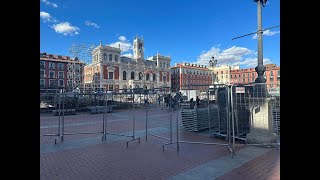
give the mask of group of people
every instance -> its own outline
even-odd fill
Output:
[[[178,105],[179,101],[181,104],[183,101],[181,92],[180,92],[177,94],[172,96],[171,94],[167,94],[163,96],[164,103],[165,107],[169,107],[174,108]],[[162,99],[160,95],[158,97],[158,102],[160,106],[161,103],[161,99]]]
[[[171,94],[164,95],[163,98],[165,107],[169,107],[173,108],[177,106],[179,103],[179,101],[181,105],[183,102],[183,98],[181,92],[179,92],[179,93],[172,96]],[[197,105],[197,108],[200,104],[200,100],[198,96],[197,95],[195,102],[193,98],[191,98],[189,102],[190,102],[190,109],[194,109],[195,105]],[[158,96],[158,100],[159,106],[161,103],[161,99],[162,99],[160,95]]]
[[[196,98],[196,102],[194,102],[193,98],[190,99],[190,109],[194,109],[195,103],[197,105],[197,108],[200,104],[200,100],[198,96]]]

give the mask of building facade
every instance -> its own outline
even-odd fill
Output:
[[[64,56],[44,53],[40,53],[40,89],[58,89],[73,90],[77,88],[83,88],[83,73],[85,63],[77,59],[78,58],[73,59],[68,56]]]
[[[175,64],[175,66],[171,68],[171,85],[172,89],[179,90],[189,89],[196,90],[204,90],[208,88],[208,86],[200,86],[203,85],[210,85],[213,83],[212,78],[212,72],[207,66],[194,64],[186,63],[178,63],[180,64]]]
[[[213,71],[214,75],[214,83],[219,84],[228,84],[232,83],[230,81],[231,70],[238,70],[241,68],[238,66],[222,65],[214,67],[210,66],[209,69]]]
[[[119,90],[124,91],[128,89],[140,88],[149,89],[164,87],[171,87],[170,72],[170,66],[171,58],[169,57],[158,54],[147,59],[144,59],[144,40],[136,36],[133,43],[133,50],[134,54],[133,58],[121,56],[121,49],[109,46],[103,46],[102,43],[92,51],[92,64],[86,65],[84,69],[84,84],[86,90],[91,91],[95,91],[98,89],[105,91],[112,91],[119,92]]]
[[[230,79],[231,84],[243,84],[254,83],[258,75],[255,70],[255,68],[247,68],[243,69],[237,69],[231,70]],[[267,88],[269,91],[273,91],[278,89],[280,86],[280,66],[278,66],[275,64],[265,64],[266,70],[264,74],[265,79],[266,77],[266,82]]]

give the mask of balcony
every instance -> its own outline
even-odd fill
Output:
[[[134,80],[130,79],[129,81],[128,79],[129,84],[131,84],[135,82],[136,81],[138,80]]]

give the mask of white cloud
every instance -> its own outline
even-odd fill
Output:
[[[55,8],[57,8],[58,7],[56,3],[49,2],[48,0],[40,0],[46,4],[46,5],[51,6]]]
[[[128,54],[124,54],[121,56],[127,56],[125,57],[133,58],[133,54],[131,53],[126,53]]]
[[[253,51],[247,48],[234,46],[232,47],[224,50],[220,50],[222,49],[216,47],[212,47],[209,51],[205,52],[205,51],[201,53],[197,60],[199,64],[208,64],[208,61],[212,59],[212,57],[216,57],[214,58],[217,59],[219,64],[226,64],[231,63],[235,61],[239,61],[241,60],[243,56],[248,55],[253,53]]]
[[[48,13],[44,12],[40,12],[40,17],[46,21],[49,21],[51,17],[52,16]]]
[[[208,62],[212,57],[212,56],[216,57],[216,55],[220,53],[220,49],[215,47],[212,47],[209,51],[205,52],[207,51],[203,50],[197,60],[199,64],[208,64]]]
[[[42,18],[44,22],[55,22],[58,21],[54,19],[49,13],[45,12],[40,12],[40,18]]]
[[[120,48],[122,52],[128,52],[132,50],[132,45],[131,43],[127,41],[125,36],[121,36],[120,35],[119,40],[121,40],[114,43],[111,43],[110,46],[115,47],[117,47],[118,48],[120,44]]]
[[[238,65],[250,67],[255,67],[257,64],[257,52],[254,51],[244,47],[239,47],[233,46],[233,47],[226,49],[223,50],[217,47],[212,47],[210,50],[201,52],[197,60],[197,62],[192,62],[203,65],[208,65],[209,60],[211,60],[213,56],[217,61],[218,65],[224,64],[233,65]],[[264,60],[265,63],[272,63],[270,59],[266,58]]]
[[[91,26],[98,29],[101,27],[95,23],[92,22],[88,20],[86,21],[85,22],[86,27],[87,26]]]
[[[121,41],[126,41],[126,37],[124,36],[120,36],[119,39]]]
[[[74,26],[73,26],[68,22],[61,22],[63,23],[56,24],[51,27],[58,33],[61,33],[65,35],[65,36],[69,34],[70,35],[79,34],[80,29],[78,27]]]
[[[263,35],[268,36],[272,36],[280,33],[280,31],[272,31],[269,29],[264,31],[263,30]],[[251,38],[253,39],[257,39],[257,34],[256,34]]]
[[[242,65],[248,67],[256,67],[258,62],[257,58],[249,58],[245,59],[245,60],[233,63],[232,65],[237,65],[241,66]],[[263,64],[268,64],[272,63],[270,59],[268,58],[264,58],[263,60]]]
[[[234,46],[232,47],[227,49],[223,51],[222,50],[221,56],[226,56],[230,55],[237,56],[241,56],[253,53],[253,50],[247,49],[249,48],[239,47]]]

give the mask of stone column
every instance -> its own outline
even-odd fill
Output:
[[[250,99],[250,131],[251,132],[246,135],[246,139],[248,144],[265,144],[274,143],[276,140],[276,135],[273,131],[272,109],[270,98],[266,97],[254,97]]]

